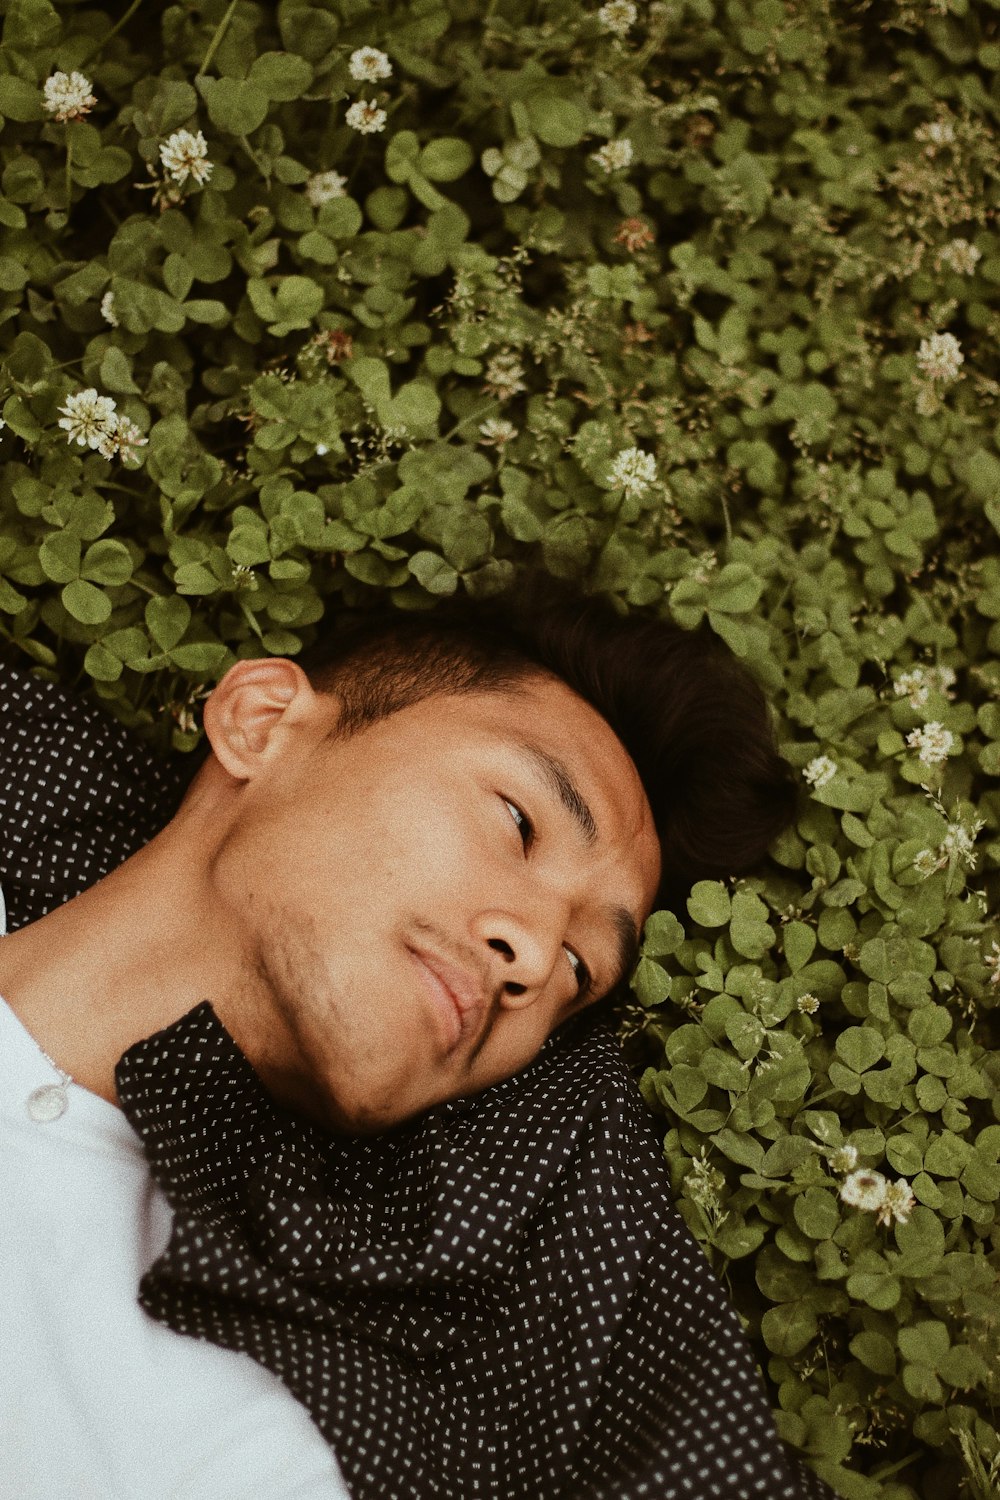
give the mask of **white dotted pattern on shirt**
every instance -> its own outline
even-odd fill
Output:
[[[444,1500],[625,1497],[629,1500],[793,1500],[829,1492],[785,1455],[736,1314],[673,1203],[651,1122],[608,1026],[589,1017],[557,1034],[520,1075],[375,1138],[333,1137],[277,1108],[206,1001],[172,1026],[129,1050],[117,1068],[119,1096],[175,1209],[174,1239],[142,1283],[142,1305],[176,1330],[249,1353],[276,1373],[305,1404],[334,1448],[357,1500],[401,1494]]]
[[[0,660],[0,878],[6,901],[7,929],[13,931],[92,885],[149,841],[172,816],[193,766],[155,760],[138,738],[95,705],[72,696],[58,686],[21,671]]]

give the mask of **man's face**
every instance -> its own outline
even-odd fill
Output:
[[[300,754],[290,747],[245,789],[234,827],[215,860],[216,878],[244,934],[246,983],[257,990],[259,1026],[249,1056],[276,1096],[335,1126],[363,1133],[387,1128],[444,1100],[479,1091],[525,1067],[557,1025],[607,993],[631,963],[628,933],[640,931],[654,900],[660,869],[659,846],[646,796],[633,763],[604,719],[561,681],[539,674],[508,692],[431,696],[341,741],[314,735]],[[330,727],[336,700],[320,697]]]

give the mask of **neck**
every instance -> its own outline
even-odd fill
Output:
[[[294,1051],[274,1015],[269,994],[245,946],[239,923],[213,899],[210,866],[190,851],[199,850],[198,830],[179,814],[158,836],[96,885],[0,942],[0,994],[43,1049],[78,1084],[117,1106],[114,1069],[127,1048],[178,1019],[207,998],[254,1066],[294,1103]]]

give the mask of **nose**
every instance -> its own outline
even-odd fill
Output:
[[[523,1008],[533,1003],[550,979],[561,948],[563,926],[551,914],[547,919],[540,914],[531,922],[509,913],[493,912],[484,914],[479,923],[480,935],[489,951],[489,973],[501,991],[501,1003],[508,1008]]]

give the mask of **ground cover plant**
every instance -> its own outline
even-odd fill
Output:
[[[1000,938],[1000,452],[998,381],[1000,10],[997,0],[664,0],[487,0],[280,0],[147,0],[116,8],[10,0],[0,4],[0,630],[26,664],[95,695],[166,755],[194,748],[198,703],[237,657],[297,653],[337,606],[379,596],[416,610],[456,591],[488,595],[528,563],[692,627],[704,618],[752,667],[774,701],[782,751],[802,776],[803,810],[758,877],[698,883],[682,910],[653,915],[620,1027],[646,1101],[660,1117],[677,1203],[741,1310],[783,1434],[845,1500],[985,1499],[1000,1490],[1000,1063],[996,1054]]]

